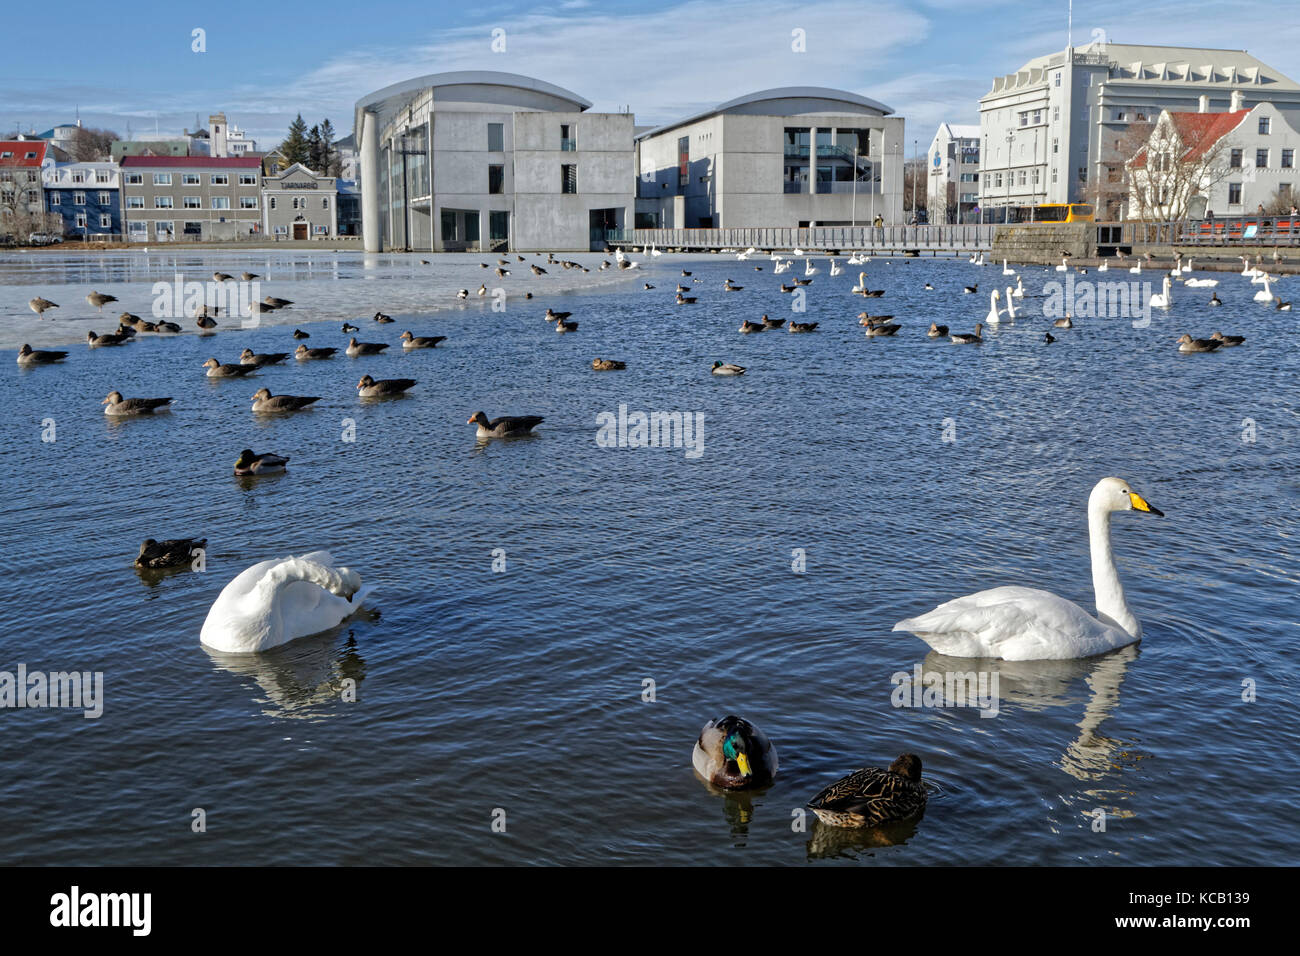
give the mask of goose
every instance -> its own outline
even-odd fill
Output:
[[[87,331],[87,342],[90,348],[94,348],[108,346],[120,346],[131,340],[127,333],[109,333],[101,335],[97,335],[92,331]]]
[[[225,586],[209,610],[200,633],[200,642],[208,648],[225,653],[256,653],[336,627],[357,612],[369,593],[357,572],[336,564],[328,551],[314,551],[302,555],[262,561],[246,569]]]
[[[55,308],[59,308],[58,304],[38,296],[29,301],[29,307],[42,319],[45,311]]]
[[[159,333],[172,334],[177,334],[181,332],[181,326],[177,323],[165,320],[161,320],[156,324],[155,331]]]
[[[1128,270],[1130,274],[1141,274],[1142,268],[1142,261],[1138,260],[1136,264]]]
[[[102,309],[105,304],[118,301],[117,297],[107,294],[103,294],[93,291],[86,296],[86,301],[91,305],[97,308],[98,311],[102,313]]]
[[[46,350],[33,350],[29,344],[23,344],[20,349],[17,358],[17,364],[24,365],[52,364],[61,361],[69,355],[66,351]]]
[[[359,397],[366,398],[392,396],[401,395],[418,383],[414,380],[408,379],[397,379],[375,380],[369,375],[364,375],[359,381],[357,387]]]
[[[978,284],[974,284],[972,285],[963,287],[963,294],[974,294],[978,293]]]
[[[376,312],[372,319],[377,323],[391,323],[396,321],[389,316],[381,312]]]
[[[1111,550],[1110,523],[1111,513],[1134,510],[1163,517],[1163,513],[1148,503],[1128,482],[1114,476],[1101,479],[1090,492],[1087,509],[1093,581],[1098,614],[1095,618],[1078,605],[1049,592],[1020,586],[1000,587],[951,600],[925,614],[899,622],[892,630],[913,632],[939,653],[959,657],[998,658],[1011,661],[1086,658],[1137,642],[1142,638],[1141,625],[1128,607]]]
[[[744,375],[746,368],[732,364],[725,364],[720,361],[715,361],[711,369],[712,375],[723,376],[735,376]]]
[[[429,349],[434,348],[441,342],[446,340],[446,336],[426,336],[416,337],[409,330],[402,333],[399,338],[403,341],[403,349]]]
[[[1007,259],[1004,259],[1004,263],[1002,273],[1004,276],[1008,276],[1015,275],[1016,271],[1009,268],[1008,261]]]
[[[734,790],[764,787],[771,783],[777,772],[778,762],[776,749],[762,731],[749,721],[734,715],[728,715],[716,720],[708,720],[700,733],[692,752],[692,764],[697,773],[712,785],[721,789]]]
[[[286,308],[292,305],[294,301],[268,295],[261,301],[266,305],[276,309]]]
[[[1205,352],[1211,352],[1216,350],[1224,344],[1221,340],[1212,339],[1194,339],[1188,334],[1184,334],[1177,341],[1180,347],[1179,351],[1184,353]]]
[[[262,314],[269,314],[275,311],[277,307],[263,302],[253,302],[248,305],[247,310],[248,315],[253,316],[259,316]]]
[[[869,327],[884,324],[893,320],[893,315],[884,315],[872,316],[865,311],[858,314],[859,325]]]
[[[173,401],[170,397],[160,398],[139,398],[125,399],[120,392],[114,390],[109,393],[102,403],[105,407],[104,414],[112,416],[128,416],[151,415],[160,410],[166,411]]]
[[[562,334],[575,331],[580,327],[578,321],[571,321],[563,319],[559,319],[555,324],[555,331]]]
[[[1065,317],[1056,319],[1053,323],[1053,327],[1068,329],[1074,328],[1071,315],[1067,313]]]
[[[1218,297],[1216,292],[1212,293],[1212,297],[1208,304],[1211,306],[1222,306],[1222,301]]]
[[[477,438],[517,437],[530,434],[535,427],[544,421],[544,417],[535,415],[517,416],[504,416],[489,420],[484,412],[478,411],[468,419],[467,424],[477,424]]]
[[[990,296],[990,309],[986,317],[986,323],[993,325],[999,324],[1001,315],[1000,309],[998,304],[1001,297],[1000,292],[996,289],[991,291]]]
[[[249,282],[254,280],[260,278],[260,275],[245,271],[241,273],[241,277],[242,281]]]
[[[676,296],[675,305],[695,304],[697,301],[697,297],[688,297],[684,296],[679,292]]]
[[[204,549],[208,539],[172,539],[160,541],[151,538],[144,541],[134,562],[134,567],[146,569],[161,569],[189,565],[195,552]]]
[[[283,473],[290,458],[270,453],[256,454],[249,449],[243,449],[240,454],[234,466],[234,475],[239,476],[250,476]]]
[[[1056,338],[1049,332],[1045,332],[1043,342],[1046,344],[1050,344],[1056,341]]]
[[[260,367],[253,364],[223,364],[218,362],[216,358],[209,358],[202,366],[208,369],[206,376],[214,378],[225,377],[239,377],[248,375],[256,371]]]
[[[594,358],[591,364],[593,370],[599,371],[622,370],[626,370],[626,363],[622,361],[597,358]]]
[[[817,267],[813,267],[809,258],[805,258],[805,262],[806,266],[804,276],[812,276],[817,274],[821,271]]]
[[[803,278],[796,276],[792,277],[792,282],[797,286],[806,286],[811,285],[814,280],[811,278]]]
[[[896,323],[877,323],[869,325],[866,329],[865,334],[868,337],[874,337],[893,336],[901,326]]]
[[[251,348],[245,348],[240,355],[240,364],[266,366],[282,363],[288,358],[290,353],[254,353]]]
[[[259,412],[281,412],[302,410],[320,400],[320,397],[285,395],[274,395],[265,387],[258,390],[252,397],[252,411]]]
[[[827,825],[846,828],[876,827],[916,817],[924,811],[927,801],[927,791],[921,779],[921,761],[916,755],[908,753],[899,756],[887,769],[876,767],[864,768],[848,775],[826,787],[808,802],[807,806]]]
[[[745,334],[765,331],[766,327],[762,322],[754,322],[747,320],[743,320],[741,325],[738,331]]]
[[[119,324],[118,328],[114,331],[118,334],[123,334],[130,338],[137,336],[137,330],[133,327],[123,324]],[[142,329],[145,331],[157,331],[157,327],[151,323],[142,323]]]
[[[843,269],[832,257],[829,261],[829,275],[836,276],[843,274]]]
[[[530,265],[530,270],[534,276],[539,276],[547,274],[547,270],[536,265],[536,264]]]
[[[815,331],[819,324],[818,322],[804,323],[799,323],[791,321],[787,328],[790,333],[811,333]]]
[[[310,334],[299,329],[295,328],[292,334],[294,339],[302,340],[310,338]]]
[[[724,291],[729,292],[733,292],[742,291],[744,287],[742,286],[734,285],[730,279],[726,279],[724,286]]]
[[[339,349],[335,347],[330,347],[310,348],[305,345],[299,345],[295,351],[295,356],[298,361],[317,360],[330,359]]]
[[[544,316],[544,319],[549,322],[553,322],[569,318],[573,313],[569,311],[561,312],[554,312],[549,306]]]
[[[1171,285],[1169,276],[1164,276],[1162,286],[1163,293],[1152,295],[1149,301],[1149,306],[1152,308],[1168,309],[1172,303]]]
[[[503,278],[510,275],[510,270],[506,269],[502,267],[499,267],[494,270],[495,274],[499,278]]]
[[[939,325],[932,322],[927,333],[928,337],[935,338],[943,337],[949,335],[949,328],[945,325]]]
[[[951,342],[955,344],[978,344],[982,342],[982,334],[983,323],[977,323],[973,333],[963,333],[953,334],[949,336]]]
[[[345,350],[346,354],[352,357],[377,354],[381,352],[389,347],[387,343],[375,343],[359,342],[353,336]]]
[[[770,319],[767,314],[761,315],[761,321],[766,329],[781,329],[785,322],[785,319]]]
[[[1221,343],[1221,347],[1234,347],[1242,345],[1245,340],[1245,336],[1229,335],[1225,335],[1219,331],[1212,333],[1211,340]]]
[[[1276,297],[1271,291],[1270,279],[1266,276],[1263,282],[1264,288],[1254,294],[1254,301],[1261,302],[1267,302],[1274,301]]]
[[[341,327],[341,331],[345,334],[351,333],[359,331],[359,327],[350,324],[345,322]]]
[[[1275,297],[1274,302],[1276,311],[1292,311],[1292,303],[1288,301],[1285,302]]]
[[[220,272],[213,272],[213,280],[218,283],[223,283],[234,279],[233,275]]]

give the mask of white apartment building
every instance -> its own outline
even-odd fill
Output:
[[[985,219],[996,219],[1000,207],[1084,201],[1098,206],[1098,218],[1121,215],[1122,199],[1110,196],[1104,186],[1130,157],[1115,151],[1132,122],[1154,122],[1162,110],[1196,112],[1201,95],[1209,98],[1209,108],[1220,112],[1229,108],[1233,91],[1240,92],[1245,108],[1272,101],[1288,117],[1300,116],[1300,84],[1244,51],[1097,42],[1031,59],[1016,72],[995,78],[991,90],[980,99],[980,200]]]
[[[979,202],[980,148],[980,126],[941,123],[928,150],[927,191],[927,211],[932,224],[974,222]]]

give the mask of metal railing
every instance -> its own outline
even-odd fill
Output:
[[[716,228],[611,230],[604,235],[610,244],[645,246],[653,244],[662,249],[728,249],[743,250],[752,247],[762,250],[860,250],[977,251],[991,248],[995,226],[979,224],[948,224],[874,227],[869,224],[852,226],[830,226],[803,228]]]
[[[1124,246],[1161,245],[1244,246],[1266,245],[1291,246],[1300,245],[1300,215],[1269,216],[1265,215],[1162,222],[1134,221],[1096,224],[1098,245],[1120,245]]]

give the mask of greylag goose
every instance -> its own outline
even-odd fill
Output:
[[[252,398],[252,410],[256,412],[280,412],[301,410],[320,400],[320,397],[285,395],[273,395],[268,388],[263,387],[256,392]]]
[[[803,323],[799,323],[791,321],[788,326],[789,333],[810,333],[815,331],[819,325],[819,322]]]
[[[558,333],[565,333],[578,330],[579,322],[566,320],[561,318],[556,321],[554,330]]]
[[[401,379],[374,380],[371,376],[365,375],[360,380],[357,386],[359,396],[365,398],[401,395],[416,384],[415,380]]]
[[[249,449],[243,449],[240,454],[234,466],[234,475],[241,476],[262,475],[283,473],[290,458],[270,453],[256,454]]]
[[[29,344],[23,344],[18,353],[17,364],[25,365],[50,364],[61,361],[69,354],[65,351],[45,350],[33,350]]]
[[[158,410],[166,410],[173,400],[169,397],[163,398],[139,398],[125,399],[119,391],[111,391],[103,401],[106,415],[121,416],[152,415]]]
[[[87,344],[92,348],[107,346],[119,346],[129,341],[131,337],[127,334],[122,332],[97,335],[92,331],[87,331]]]
[[[87,302],[101,312],[104,305],[109,303],[118,301],[117,297],[93,291],[86,296]]]
[[[203,367],[208,368],[207,377],[236,377],[245,376],[256,371],[259,366],[251,364],[223,364],[218,362],[216,358],[209,358],[205,362]]]
[[[763,322],[755,322],[748,320],[743,320],[741,325],[739,331],[746,334],[764,331],[767,327]]]
[[[220,272],[213,272],[213,280],[218,283],[223,283],[233,279],[233,275]]]
[[[865,335],[868,337],[893,336],[901,326],[895,323],[880,323],[870,325],[866,328]]]
[[[961,333],[950,335],[950,342],[957,344],[978,344],[982,342],[982,332],[983,324],[978,322],[973,333]]]
[[[771,319],[765,314],[760,318],[765,328],[772,329],[779,329],[783,327],[785,323],[785,319]]]
[[[387,343],[369,343],[359,342],[353,337],[346,349],[346,354],[353,357],[364,355],[369,355],[378,354],[389,347]]]
[[[838,827],[853,828],[874,827],[915,817],[924,811],[927,801],[927,791],[921,779],[921,760],[913,754],[903,754],[886,769],[875,767],[859,770],[833,783],[815,796],[807,804],[823,823]]]
[[[945,325],[939,325],[933,322],[932,322],[927,333],[929,337],[934,338],[943,337],[949,335],[949,328]]]
[[[697,297],[691,296],[684,296],[679,292],[676,296],[675,305],[695,304],[697,301]]]
[[[1225,343],[1215,339],[1194,339],[1188,334],[1184,334],[1177,341],[1180,347],[1178,351],[1187,353],[1198,352],[1213,352]]]
[[[45,311],[55,308],[59,308],[58,304],[39,296],[28,301],[29,306],[38,316],[42,318]]]
[[[305,345],[299,345],[295,351],[295,356],[298,361],[329,359],[339,350],[335,347],[328,347],[310,348]]]
[[[489,420],[484,412],[478,411],[468,419],[467,424],[477,424],[477,437],[482,438],[512,437],[526,435],[545,419],[541,416],[504,416]]]
[[[293,301],[267,295],[261,302],[275,309],[285,308],[292,305]]]
[[[1233,347],[1242,345],[1245,340],[1245,336],[1231,335],[1224,335],[1221,331],[1217,331],[1212,334],[1211,339],[1220,343],[1222,347]]]
[[[400,338],[403,342],[403,349],[429,349],[434,348],[441,342],[446,340],[446,336],[424,336],[416,337],[409,330],[402,333]]]
[[[534,276],[538,276],[542,275],[547,274],[547,270],[538,266],[534,264],[530,266],[530,270]]]
[[[240,355],[240,363],[246,365],[267,366],[282,363],[289,357],[290,353],[254,353],[251,348],[245,348]]]
[[[146,539],[142,544],[134,563],[135,568],[160,569],[189,565],[195,551],[203,549],[206,545],[206,539],[172,539],[161,541]]]
[[[252,281],[256,279],[260,278],[260,275],[245,271],[241,273],[241,279],[246,282]]]

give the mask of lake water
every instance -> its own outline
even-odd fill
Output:
[[[1127,319],[1082,319],[1047,346],[1041,299],[972,348],[926,338],[932,319],[966,332],[989,311],[986,290],[1006,277],[963,261],[873,261],[864,268],[879,300],[849,295],[859,269],[815,277],[800,315],[766,260],[659,258],[638,274],[510,276],[505,311],[451,293],[494,280],[479,258],[213,252],[209,254],[9,255],[0,260],[3,345],[69,343],[114,326],[83,302],[92,287],[147,316],[153,281],[245,270],[266,274],[261,291],[296,303],[257,328],[157,337],[94,352],[76,343],[62,365],[25,370],[0,361],[8,408],[3,420],[0,671],[103,671],[103,716],[86,720],[78,710],[0,710],[7,770],[0,778],[0,859],[9,864],[791,863],[815,860],[876,864],[1294,864],[1300,854],[1296,532],[1300,497],[1295,319],[1254,302],[1248,279],[1221,274],[1222,309],[1206,306],[1211,290],[1175,287],[1175,307],[1138,329]],[[1145,635],[1141,644],[1091,661],[1012,663],[943,659],[892,624],[956,595],[1009,582],[1045,587],[1092,609],[1084,505],[1093,482],[1109,474],[1127,479],[1167,516],[1121,515],[1113,522],[1116,556]],[[228,580],[256,561],[326,547],[375,589],[364,611],[337,631],[240,658],[205,651],[197,637],[208,608]],[[900,832],[851,835],[791,815],[834,778],[914,751],[934,789],[924,818]],[[764,793],[719,795],[692,773],[691,748],[704,721],[733,711],[755,721],[776,743],[782,768]],[[203,359],[294,349],[293,326],[311,332],[310,346],[346,344],[342,319],[361,325],[360,340],[394,343],[387,355],[267,368],[248,381],[206,380]],[[679,448],[600,447],[597,418],[620,408],[702,414],[702,455]],[[960,707],[893,707],[891,674],[997,671],[998,716]],[[130,566],[142,539],[207,536],[207,570],[143,579]],[[475,412],[545,415],[534,438],[480,444],[465,419]],[[174,412],[152,419],[106,421],[99,401],[111,390],[177,399]],[[248,410],[259,387],[324,398],[308,413],[267,419]],[[287,475],[245,482],[230,473],[241,447],[292,456]],[[362,404],[354,389],[361,374],[419,381],[403,400]],[[738,334],[740,320],[765,314],[821,323],[814,335]],[[1173,339],[1215,331],[1248,336],[1243,348],[1182,356]],[[866,339],[855,319],[864,304],[903,323],[897,337]],[[580,330],[561,337],[541,318],[547,306],[573,312]],[[447,335],[438,350],[402,354],[397,335]],[[64,306],[42,324],[25,307],[37,292]],[[699,305],[672,306],[675,282],[694,285]],[[748,367],[740,379],[710,376],[715,359]],[[627,361],[626,372],[593,373],[595,356]],[[1029,294],[1060,276],[1022,269]],[[206,833],[191,832],[195,808],[206,811]]]

